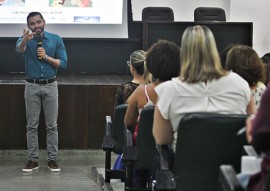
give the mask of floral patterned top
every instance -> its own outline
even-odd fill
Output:
[[[262,82],[258,82],[255,88],[253,89],[252,90],[252,96],[254,97],[256,108],[258,109],[260,104],[261,98],[261,97],[263,94],[266,88],[266,87]]]

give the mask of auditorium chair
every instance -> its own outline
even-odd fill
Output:
[[[136,144],[133,143],[132,132],[127,128],[127,144],[126,142],[127,147],[124,148],[123,160],[126,165],[126,169],[127,173],[125,185],[125,190],[135,191],[136,190],[151,190],[151,177],[154,158],[155,148],[155,142],[152,133],[153,120],[154,110],[155,106],[149,106],[151,107],[146,107],[141,111],[139,123],[139,127],[137,136],[136,140]],[[142,175],[145,179],[139,182],[142,185],[138,186],[133,185],[133,173],[134,168],[139,169]]]
[[[226,21],[226,16],[225,12],[222,8],[214,7],[199,7],[194,10],[194,20],[195,22],[200,21]]]
[[[128,104],[122,104],[124,105],[120,105],[116,106],[114,113],[113,121],[112,122],[111,116],[106,116],[105,137],[104,135],[102,147],[105,152],[105,182],[110,182],[111,179],[118,179],[125,180],[125,170],[115,170],[111,169],[111,157],[112,153],[118,154],[122,154],[123,153],[123,149],[125,142],[124,140],[125,134],[124,118],[127,108]]]
[[[233,166],[232,165],[224,164],[222,166],[221,164],[219,170],[218,183],[219,191],[244,191],[244,189],[240,183],[237,177],[237,174]],[[252,146],[251,147],[250,145],[245,147],[245,153],[249,156],[251,156],[260,157]],[[270,170],[267,175],[265,188],[264,191],[269,191],[270,189]]]
[[[244,189],[240,183],[236,176],[237,174],[235,170],[232,165],[221,165],[220,167],[219,182],[220,186],[218,191],[244,191]],[[267,175],[265,189],[261,191],[269,191],[270,189],[270,170]]]
[[[174,21],[174,14],[172,9],[168,7],[145,7],[142,11],[142,21]]]
[[[237,132],[244,126],[247,115],[231,114],[198,113],[189,113],[184,115],[179,124],[175,155],[173,166],[171,170],[175,178],[168,178],[169,177],[168,169],[164,171],[168,175],[164,175],[161,171],[156,171],[156,179],[153,188],[156,190],[199,191],[218,191],[218,174],[220,165],[225,164],[231,164],[239,173],[241,158],[243,151],[243,146],[247,144],[246,139],[244,134],[237,136]],[[173,189],[174,180],[176,185],[176,189]],[[164,182],[168,182],[168,186],[164,186]],[[161,179],[165,176],[165,180]]]

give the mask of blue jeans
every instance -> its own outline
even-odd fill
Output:
[[[58,131],[57,127],[58,109],[58,86],[56,80],[55,82],[43,85],[44,84],[38,84],[30,83],[26,82],[25,90],[24,94],[25,98],[26,116],[27,124],[26,129],[27,127],[27,140],[28,154],[29,160],[37,161],[38,159],[39,148],[38,141],[38,134],[39,118],[42,107],[45,117],[47,136],[47,149],[48,155],[47,160],[56,160],[58,152]]]

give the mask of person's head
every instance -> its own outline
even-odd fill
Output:
[[[210,29],[205,26],[201,26],[197,25],[197,26],[188,27],[184,32],[182,37],[181,48],[181,74],[180,76],[182,81],[189,83],[193,83],[210,81],[214,79],[217,79],[225,75],[225,71],[222,68],[219,55],[214,37]]]
[[[225,69],[226,67],[226,58],[228,53],[231,48],[237,45],[241,45],[239,44],[229,44],[228,46],[223,49],[220,53],[220,58],[222,67]]]
[[[226,68],[227,70],[231,70],[239,75],[246,80],[251,87],[256,85],[258,82],[262,80],[263,76],[263,69],[262,64],[258,55],[255,50],[250,47],[246,45],[238,45],[240,46],[235,46],[229,50],[226,61]]]
[[[146,57],[146,65],[147,69],[152,75],[154,79],[159,79],[157,80],[163,81],[172,80],[170,79],[179,75],[180,67],[180,48],[175,43],[165,40],[159,40],[159,41],[151,46],[147,52]]]
[[[144,73],[144,65],[146,56],[146,52],[143,50],[137,50],[133,52],[132,52],[130,56],[129,63],[129,67],[134,69],[138,75],[143,75]]]
[[[270,64],[270,53],[267,53],[265,54],[260,58],[262,62],[266,64]]]
[[[37,35],[43,35],[45,25],[45,21],[41,13],[39,12],[30,12],[27,17],[27,25],[30,30]]]
[[[270,53],[267,53],[260,58],[260,59],[263,65],[264,76],[265,78],[265,82],[264,82],[266,86],[269,82],[270,80]]]

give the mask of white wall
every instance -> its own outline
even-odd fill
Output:
[[[174,12],[175,21],[193,21],[194,19],[194,9],[201,6],[208,7],[206,6],[215,7],[220,7],[224,9],[229,19],[229,9],[230,5],[228,0],[203,0],[205,1],[199,0],[132,0],[133,16],[133,20],[141,20],[141,16],[142,10],[144,7],[148,7],[154,6],[152,7],[164,6],[172,8]]]
[[[227,21],[234,22],[253,22],[253,47],[258,53],[261,58],[266,52],[270,52],[270,21],[268,21],[270,14],[270,0],[261,0],[257,1],[253,0],[197,0],[138,0],[132,0],[133,14],[133,19],[137,21],[141,20],[141,15],[143,7],[154,6],[165,6],[170,7],[174,10],[175,21],[194,21],[194,9],[201,6],[204,7],[210,6],[215,7],[220,7],[224,9],[226,13],[226,17]]]
[[[231,21],[249,21],[253,22],[253,48],[256,50],[260,57],[264,55],[265,53],[270,52],[270,23],[269,19],[270,13],[270,1],[268,0],[261,0],[257,1],[251,0],[244,0],[244,4],[242,0],[232,0],[231,3],[230,7],[230,11]]]

